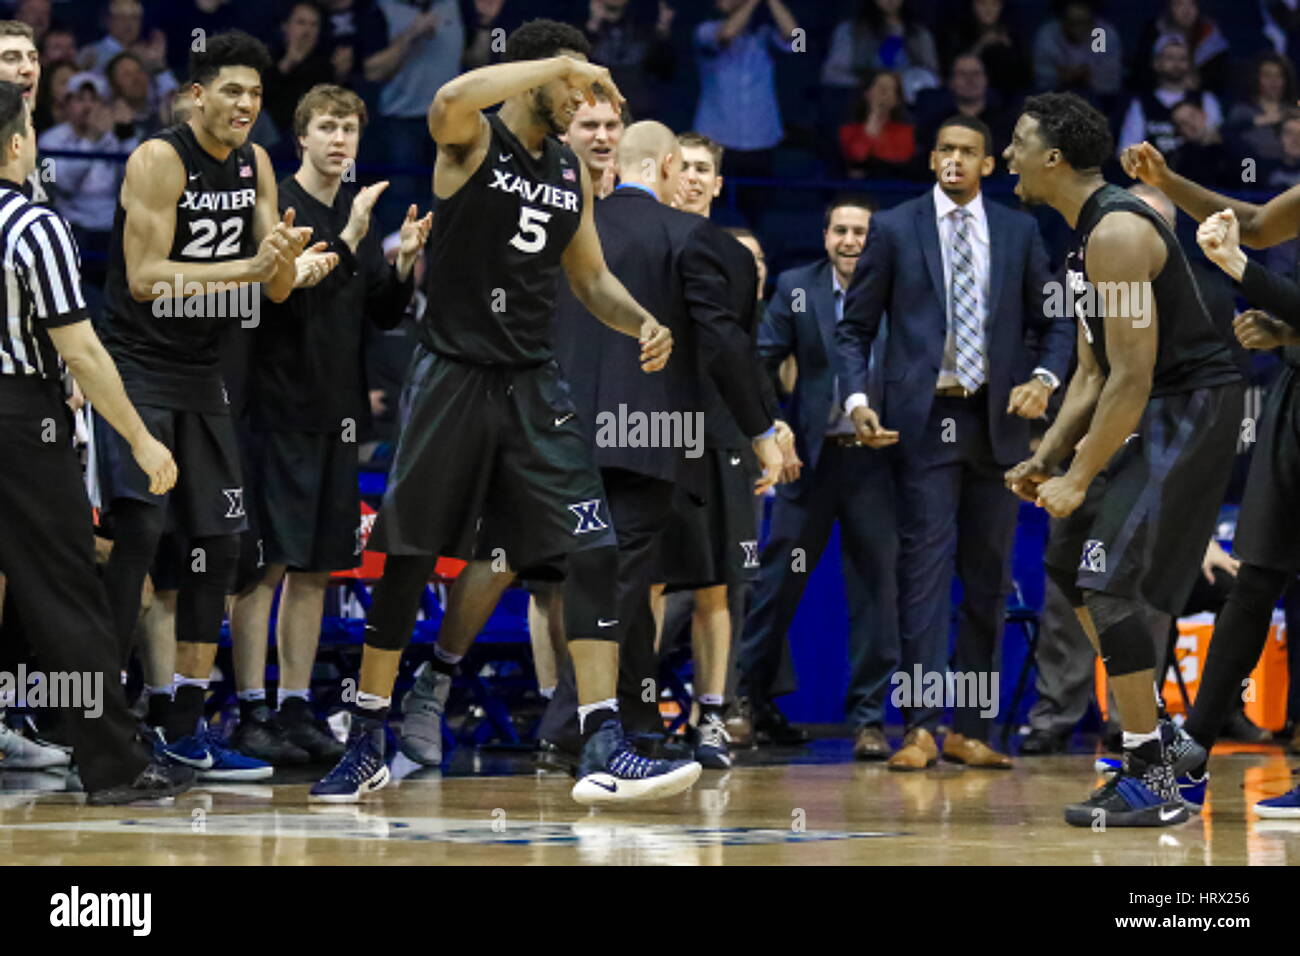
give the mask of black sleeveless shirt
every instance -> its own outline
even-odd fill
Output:
[[[1086,247],[1092,231],[1106,214],[1123,211],[1143,216],[1155,226],[1166,247],[1166,261],[1160,273],[1150,282],[1156,313],[1158,341],[1151,397],[1241,381],[1241,374],[1233,360],[1229,346],[1209,316],[1181,245],[1161,216],[1141,200],[1118,186],[1106,184],[1093,193],[1083,206],[1066,258],[1067,291],[1074,299],[1074,313],[1083,327],[1084,336],[1102,372],[1108,376],[1111,368],[1106,353],[1104,304],[1111,297],[1109,290],[1091,290],[1086,283]],[[1131,301],[1141,283],[1135,282],[1129,291],[1130,309],[1135,309]]]
[[[579,227],[583,202],[580,164],[570,149],[549,136],[543,142],[541,158],[534,158],[495,114],[487,116],[492,134],[483,162],[454,195],[438,203],[432,232],[428,273],[428,302],[420,330],[421,341],[430,350],[462,361],[490,365],[523,366],[539,364],[552,358],[551,329],[563,253]]]
[[[260,313],[259,288],[250,284],[224,292],[184,293],[139,303],[130,294],[122,243],[126,213],[119,201],[114,220],[105,293],[106,305],[102,339],[118,366],[130,397],[136,403],[203,412],[224,412],[227,408],[219,364],[221,338],[227,329],[242,322],[250,326]],[[169,258],[174,261],[211,263],[251,258],[257,251],[254,230],[257,189],[257,166],[252,144],[246,143],[221,162],[201,147],[188,124],[179,124],[154,135],[174,148],[184,164],[187,181],[175,208],[175,231]]]

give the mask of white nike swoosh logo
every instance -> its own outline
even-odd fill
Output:
[[[194,768],[202,770],[211,769],[214,764],[214,759],[209,751],[202,760],[191,759],[169,751],[169,756],[177,761]]]
[[[573,417],[573,413],[570,413],[560,418],[554,420],[554,425],[557,427],[561,425]]]
[[[618,619],[611,620],[599,619],[598,622],[598,626],[603,628],[608,627],[614,626],[618,624]]]
[[[498,158],[500,162],[508,162],[512,158],[510,154],[499,154]]]
[[[1179,807],[1169,811],[1161,810],[1160,809],[1159,814],[1161,821],[1168,821],[1173,819],[1181,813],[1183,808]]]
[[[188,176],[188,180],[192,181],[197,179],[201,177],[201,173],[196,173]]]

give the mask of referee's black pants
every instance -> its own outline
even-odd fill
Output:
[[[661,733],[664,726],[658,710],[657,659],[654,648],[655,628],[649,590],[658,569],[657,542],[673,508],[673,483],[613,467],[601,470],[606,500],[617,537],[618,563],[616,578],[609,583],[616,588],[618,613],[619,675],[617,696],[621,720],[628,733]],[[540,738],[571,747],[579,738],[576,683],[571,661],[560,668],[556,691],[539,728]]]
[[[76,673],[91,684],[82,686],[83,696],[101,688],[102,714],[86,717],[86,708],[67,708],[62,713],[83,784],[88,793],[133,781],[149,761],[146,749],[136,739],[136,722],[126,707],[106,596],[95,570],[91,510],[72,443],[68,412],[56,383],[0,376],[0,568],[8,579],[7,589],[19,610],[27,640],[45,672]]]

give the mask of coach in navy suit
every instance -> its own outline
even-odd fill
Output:
[[[1009,583],[1009,562],[1018,506],[1001,481],[1004,470],[1028,453],[1029,419],[1040,417],[1067,370],[1075,335],[1068,320],[1048,320],[1043,303],[1051,276],[1034,220],[1025,214],[983,200],[979,181],[993,170],[988,128],[978,120],[958,115],[941,125],[930,161],[938,182],[930,192],[875,217],[849,291],[837,337],[850,393],[845,404],[863,441],[875,446],[893,445],[900,538],[899,591],[901,657],[896,688],[904,701],[907,731],[902,749],[890,758],[890,769],[922,769],[938,758],[933,734],[944,709],[922,693],[924,683],[947,672],[953,554],[964,591],[954,670],[976,678],[944,685],[964,691],[954,708],[953,731],[944,742],[944,757],[970,765],[1006,768],[1011,760],[987,747],[990,720],[974,691],[979,675],[993,675]],[[889,340],[882,362],[869,371],[871,349],[884,315],[889,316]],[[883,376],[880,401],[868,400],[868,385]]]
[[[846,712],[855,732],[855,755],[867,759],[889,756],[882,728],[885,691],[898,657],[893,502],[888,454],[865,446],[840,406],[847,393],[840,375],[835,335],[847,288],[867,234],[872,209],[863,197],[846,196],[835,199],[826,210],[824,224],[825,259],[781,274],[759,333],[759,352],[773,374],[787,356],[796,356],[797,376],[787,411],[802,468],[785,477],[796,479],[777,487],[769,536],[761,556],[759,576],[742,637],[738,662],[742,685],[751,702],[756,735],[778,742],[795,742],[772,698],[791,688],[778,686],[783,643],[810,575],[822,553],[836,521],[840,523],[849,614],[850,673]],[[878,340],[877,353],[885,344],[883,334]]]

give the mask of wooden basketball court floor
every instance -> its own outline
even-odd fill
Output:
[[[356,806],[323,807],[306,802],[310,774],[260,784],[204,786],[164,804],[116,808],[87,808],[80,794],[61,792],[62,780],[50,774],[0,773],[0,861],[11,864],[143,865],[621,864],[847,864],[1300,865],[1300,821],[1262,821],[1249,814],[1250,803],[1291,789],[1290,764],[1278,747],[1241,747],[1213,758],[1210,800],[1201,816],[1169,829],[1076,829],[1063,824],[1061,810],[1094,783],[1093,753],[1019,759],[1011,772],[980,771],[942,764],[929,771],[906,774],[851,760],[848,740],[820,740],[802,751],[746,751],[728,773],[706,771],[694,789],[670,800],[612,811],[586,809],[570,801],[568,777],[533,771],[529,759],[461,751],[449,771],[418,770],[398,756],[395,783]]]

